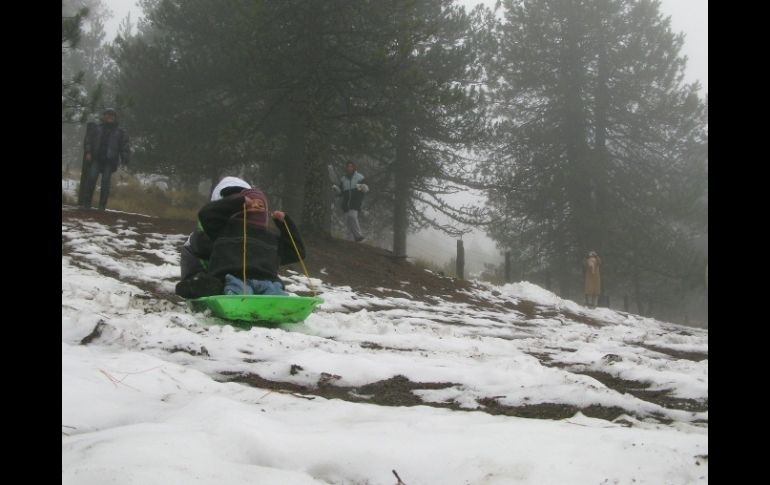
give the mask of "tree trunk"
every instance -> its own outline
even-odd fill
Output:
[[[327,170],[322,160],[318,155],[316,150],[311,150],[312,155],[308,153],[308,175],[305,182],[305,187],[302,228],[303,233],[309,233],[327,236],[331,237],[331,212],[328,200],[330,190],[329,187]]]
[[[581,27],[573,9],[567,11],[567,21],[565,26],[564,45],[561,55],[560,81],[562,93],[564,97],[564,111],[561,129],[566,151],[566,187],[571,213],[568,224],[580,252],[588,250],[592,240],[590,200],[590,170],[589,151],[587,143],[587,115],[582,94],[585,82],[584,77],[583,53],[581,45]],[[565,271],[560,270],[559,274],[563,275]],[[564,258],[568,257],[565,253]]]
[[[606,146],[608,123],[608,114],[610,102],[610,96],[608,84],[609,80],[609,74],[606,39],[602,37],[599,41],[598,51],[597,84],[595,95],[594,123],[595,127],[594,153],[591,170],[592,219],[593,223],[590,245],[603,256],[605,252],[606,229],[606,212],[609,205],[608,200],[608,189],[609,157]]]
[[[408,210],[411,194],[411,175],[409,155],[410,151],[409,141],[410,129],[403,115],[399,115],[396,138],[396,155],[394,163],[394,200],[393,223],[393,255],[398,258],[405,258],[407,254],[407,235],[409,223],[408,216]]]
[[[306,127],[302,120],[295,117],[294,122],[288,124],[287,145],[283,153],[283,175],[284,183],[281,204],[281,209],[291,216],[294,222],[300,226],[304,226],[304,200],[305,184],[307,176],[305,155]]]
[[[638,271],[634,271],[633,277],[634,295],[639,315],[643,315],[644,311],[642,299],[641,294],[639,276]]]

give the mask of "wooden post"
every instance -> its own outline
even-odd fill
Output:
[[[512,281],[511,274],[511,272],[510,251],[506,251],[505,256],[505,278],[504,283],[509,283]]]
[[[464,249],[462,240],[457,240],[457,246],[456,269],[456,274],[459,279],[464,279]]]

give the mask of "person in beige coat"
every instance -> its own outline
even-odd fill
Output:
[[[601,293],[601,277],[600,272],[601,264],[601,260],[595,251],[590,251],[584,262],[585,290],[586,305],[596,307],[598,303],[598,298]]]

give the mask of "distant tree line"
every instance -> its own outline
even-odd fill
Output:
[[[90,44],[81,39],[82,68],[94,93],[98,82],[130,125],[138,170],[167,175],[180,184],[216,183],[222,175],[237,173],[251,179],[310,232],[329,233],[333,221],[327,167],[355,161],[370,183],[366,215],[371,229],[391,238],[394,257],[407,256],[407,233],[429,225],[456,236],[469,226],[481,227],[511,256],[515,277],[543,283],[567,298],[581,294],[581,261],[587,251],[596,250],[603,259],[603,281],[616,306],[624,297],[645,314],[682,310],[684,302],[702,300],[706,292],[708,119],[707,98],[699,95],[700,85],[684,83],[683,35],[674,33],[655,0],[503,0],[497,13],[480,6],[469,12],[451,0],[140,0],[145,16],[134,31],[126,24],[115,41],[105,46],[99,25],[89,30]],[[485,205],[456,207],[446,198],[473,188],[488,196]],[[64,52],[65,21],[63,12],[63,124],[65,59],[75,73],[73,54]],[[91,0],[90,11],[99,11],[99,0]]]

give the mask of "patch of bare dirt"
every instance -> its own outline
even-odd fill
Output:
[[[464,408],[454,401],[442,402],[424,402],[412,391],[428,389],[442,389],[459,385],[451,382],[413,382],[401,375],[357,387],[341,386],[334,384],[339,377],[324,373],[315,386],[308,386],[287,382],[270,380],[253,373],[222,372],[224,382],[236,382],[263,389],[302,396],[318,396],[330,399],[339,399],[352,402],[361,402],[387,406],[411,406],[422,405],[450,409],[458,411],[479,411],[495,415],[502,415],[528,418],[557,420],[569,418],[579,411],[587,416],[611,421],[624,414],[634,414],[621,408],[596,405],[581,408],[576,406],[556,403],[538,403],[519,406],[502,405],[499,400],[502,396],[483,398],[478,400],[479,407],[474,409]],[[661,421],[667,421],[662,417],[657,418]]]
[[[622,393],[628,393],[648,402],[656,404],[668,409],[674,409],[692,412],[703,412],[708,411],[708,400],[703,401],[691,399],[677,398],[670,395],[671,389],[655,390],[649,390],[650,384],[644,382],[622,379],[607,373],[595,371],[573,371],[573,373],[590,376],[603,384],[607,387]]]
[[[668,355],[677,359],[689,360],[699,362],[708,359],[708,353],[681,351],[642,343],[637,343],[636,345],[650,350]]]

